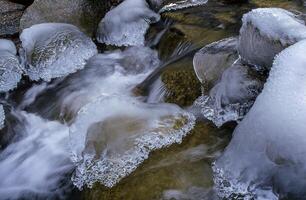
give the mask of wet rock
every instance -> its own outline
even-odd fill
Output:
[[[243,16],[243,24],[240,33],[238,49],[240,56],[241,54],[242,59],[246,61],[250,64],[263,67],[270,69],[272,65],[275,56],[284,49],[289,46],[301,40],[306,38],[306,27],[303,21],[297,18],[297,16],[290,12],[283,9],[277,8],[259,8],[251,11]]]
[[[84,32],[90,35],[93,35],[95,31],[100,20],[111,7],[112,6],[119,3],[122,0],[105,0],[101,1],[91,0],[35,0],[32,5],[27,8],[21,19],[20,26],[22,30],[36,24],[50,22],[70,23],[80,28]]]
[[[98,28],[97,35],[97,40],[101,43],[112,45],[121,46],[139,46],[144,45],[145,37],[146,32],[150,24],[159,21],[160,17],[157,13],[150,9],[148,3],[144,0],[126,0],[120,4],[116,7],[107,13],[100,23]]]
[[[223,72],[221,80],[210,90],[209,95],[201,97],[197,102],[202,108],[202,114],[208,119],[214,122],[215,125],[219,127],[225,123],[231,121],[237,121],[242,119],[249,110],[253,104],[256,98],[262,90],[265,79],[263,75],[251,67],[242,63],[240,59],[239,59],[230,67]]]
[[[22,77],[23,69],[20,63],[19,59],[16,55],[16,48],[13,42],[8,40],[2,39],[0,39],[0,92],[7,92],[17,87],[18,82],[20,81]]]
[[[6,0],[0,0],[0,25],[0,36],[7,35],[13,35],[19,32],[19,22],[25,8],[23,5],[13,3]]]
[[[209,91],[217,82],[221,78],[222,74],[227,68],[231,66],[238,57],[237,48],[238,38],[228,38],[213,43],[206,46],[197,52],[194,57],[193,64],[195,72],[198,78],[203,85],[206,91]]]
[[[54,23],[37,24],[24,30],[20,36],[22,42],[23,56],[27,65],[26,67],[26,71],[31,80],[38,80],[42,79],[49,82],[53,77],[54,78],[65,76],[78,70],[83,68],[89,58],[97,54],[96,45],[83,33],[76,27],[70,24]]]

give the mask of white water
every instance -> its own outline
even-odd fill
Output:
[[[304,86],[306,83],[306,61],[305,57],[306,41],[304,40],[288,48],[282,52],[276,57],[267,82],[263,91],[257,99],[253,107],[244,119],[235,130],[233,139],[220,159],[216,162],[215,169],[216,176],[215,180],[221,196],[227,197],[234,193],[239,194],[246,194],[257,198],[268,195],[273,195],[265,199],[277,199],[277,195],[273,194],[272,189],[279,192],[280,195],[285,195],[289,193],[299,196],[305,196],[306,178],[306,163],[305,158],[306,148],[306,139],[305,135],[306,125],[306,90]]]

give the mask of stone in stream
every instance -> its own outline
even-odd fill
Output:
[[[144,45],[146,32],[150,24],[159,21],[160,15],[151,10],[146,0],[126,0],[120,4],[116,7],[108,12],[102,20],[99,25],[97,33],[97,39],[100,43],[104,43],[109,45],[124,46],[140,46]]]
[[[255,9],[248,13],[244,15],[242,20],[243,24],[240,33],[238,49],[239,53],[243,60],[244,60],[250,64],[270,69],[272,65],[275,56],[284,49],[289,46],[297,42],[306,38],[306,27],[303,21],[297,18],[297,16],[290,12],[283,9],[277,8],[258,8],[260,9]]]
[[[197,52],[194,57],[193,62],[194,69],[197,76],[207,92],[214,86],[221,77],[223,72],[234,63],[234,61],[238,59],[237,47],[238,39],[234,37],[230,38],[227,38],[213,43],[206,46]]]
[[[265,80],[263,75],[251,67],[242,63],[239,58],[232,66],[228,68],[223,72],[221,80],[210,90],[209,95],[203,96],[197,100],[196,104],[200,105],[202,109],[202,113],[205,117],[213,122],[216,126],[220,127],[225,123],[231,121],[237,121],[242,119],[249,110],[253,104],[256,98],[260,93],[262,89]]]
[[[73,25],[60,23],[45,23],[43,24],[38,24],[24,30],[20,36],[22,43],[22,50],[21,52],[26,63],[26,72],[31,80],[38,80],[42,79],[45,81],[49,81],[53,78],[62,77],[81,69],[85,66],[87,60],[96,54],[97,54],[97,50],[96,46],[89,37],[88,37]]]
[[[19,26],[21,17],[25,8],[23,5],[10,2],[6,0],[0,0],[0,36],[7,35],[13,35],[18,33],[19,31]]]
[[[102,1],[94,0],[35,0],[32,5],[27,8],[21,19],[20,26],[22,30],[36,24],[44,23],[48,22],[67,23],[72,24],[80,28],[81,30],[89,35],[93,35],[96,29],[98,24],[101,19],[110,8],[114,5],[118,4],[122,0],[100,0]]]
[[[23,69],[20,63],[20,61],[16,54],[17,53],[16,48],[13,42],[9,40],[4,39],[0,39],[0,92],[7,92],[17,87],[18,82],[20,81],[22,77]]]

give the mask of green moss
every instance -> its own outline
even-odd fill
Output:
[[[178,105],[181,106],[187,106],[192,105],[195,100],[201,95],[201,85],[196,76],[193,70],[194,69],[168,69],[163,72],[161,76],[162,81],[165,85],[165,88],[167,92],[165,99],[165,102],[169,103],[173,103]]]

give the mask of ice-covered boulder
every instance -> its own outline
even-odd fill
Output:
[[[180,143],[182,140],[194,126],[195,120],[194,116],[184,111],[177,106],[166,104],[146,104],[133,99],[129,97],[117,96],[102,96],[95,101],[90,103],[80,110],[74,124],[70,128],[72,159],[77,167],[74,175],[72,179],[74,184],[79,188],[86,186],[92,187],[95,182],[99,182],[108,187],[112,187],[135,170],[144,160],[148,158],[150,152],[154,150],[169,146],[174,143]]]
[[[24,55],[23,56],[27,64],[26,69],[27,75],[33,80],[37,80],[42,79],[46,81],[50,81],[53,78],[64,76],[77,71],[85,66],[87,58],[88,59],[98,53],[96,46],[89,37],[88,37],[76,27],[70,24],[54,23],[45,23],[43,24],[38,24],[24,30],[20,36]]]
[[[262,194],[273,194],[273,191],[278,192],[280,197],[286,197],[289,193],[292,195],[290,199],[296,199],[293,197],[305,197],[306,179],[306,162],[305,158],[306,152],[306,61],[305,53],[306,49],[306,40],[299,42],[283,51],[277,56],[272,67],[268,80],[262,92],[258,97],[250,111],[244,119],[238,126],[233,135],[234,137],[224,153],[217,161],[214,167],[215,171],[215,181],[217,185],[221,196],[228,197],[234,193],[239,193],[258,196]]]
[[[234,38],[227,38],[213,43],[206,46],[197,52],[194,57],[193,62],[194,69],[197,76],[200,81],[203,85],[207,92],[216,84],[221,77],[223,72],[229,67],[233,64],[238,57],[237,48],[238,39],[233,37]]]
[[[239,58],[233,65],[225,70],[220,81],[210,90],[209,95],[205,95],[199,98],[196,103],[201,106],[202,110],[202,114],[208,119],[214,122],[215,126],[220,126],[229,121],[236,121],[241,120],[248,111],[261,91],[263,86],[264,80],[259,72],[249,66],[242,63]]]
[[[258,8],[260,9],[255,9],[248,13],[244,15],[242,20],[243,24],[240,33],[238,49],[239,53],[244,60],[251,64],[270,69],[274,58],[277,54],[287,47],[301,40],[306,38],[306,27],[303,21],[297,18],[297,16],[290,12],[283,9],[277,8]]]
[[[0,35],[11,35],[15,34],[19,32],[19,22],[23,12],[25,8],[23,5],[10,2],[7,0],[0,0],[0,25]]]
[[[122,0],[103,0],[99,1],[93,0],[35,0],[26,10],[21,19],[20,26],[22,30],[36,24],[53,22],[60,23],[67,23],[72,24],[80,28],[84,32],[90,35],[94,33],[97,27],[100,20],[111,7],[111,6],[117,4]]]
[[[16,48],[13,42],[9,40],[1,39],[0,40],[0,92],[7,92],[17,87],[18,82],[22,79],[23,69],[20,63],[19,59],[16,55]]]
[[[146,32],[150,24],[159,21],[160,15],[151,10],[146,0],[126,0],[120,4],[116,7],[108,12],[102,20],[99,25],[97,33],[97,40],[102,43],[119,46],[135,46],[144,45]]]

